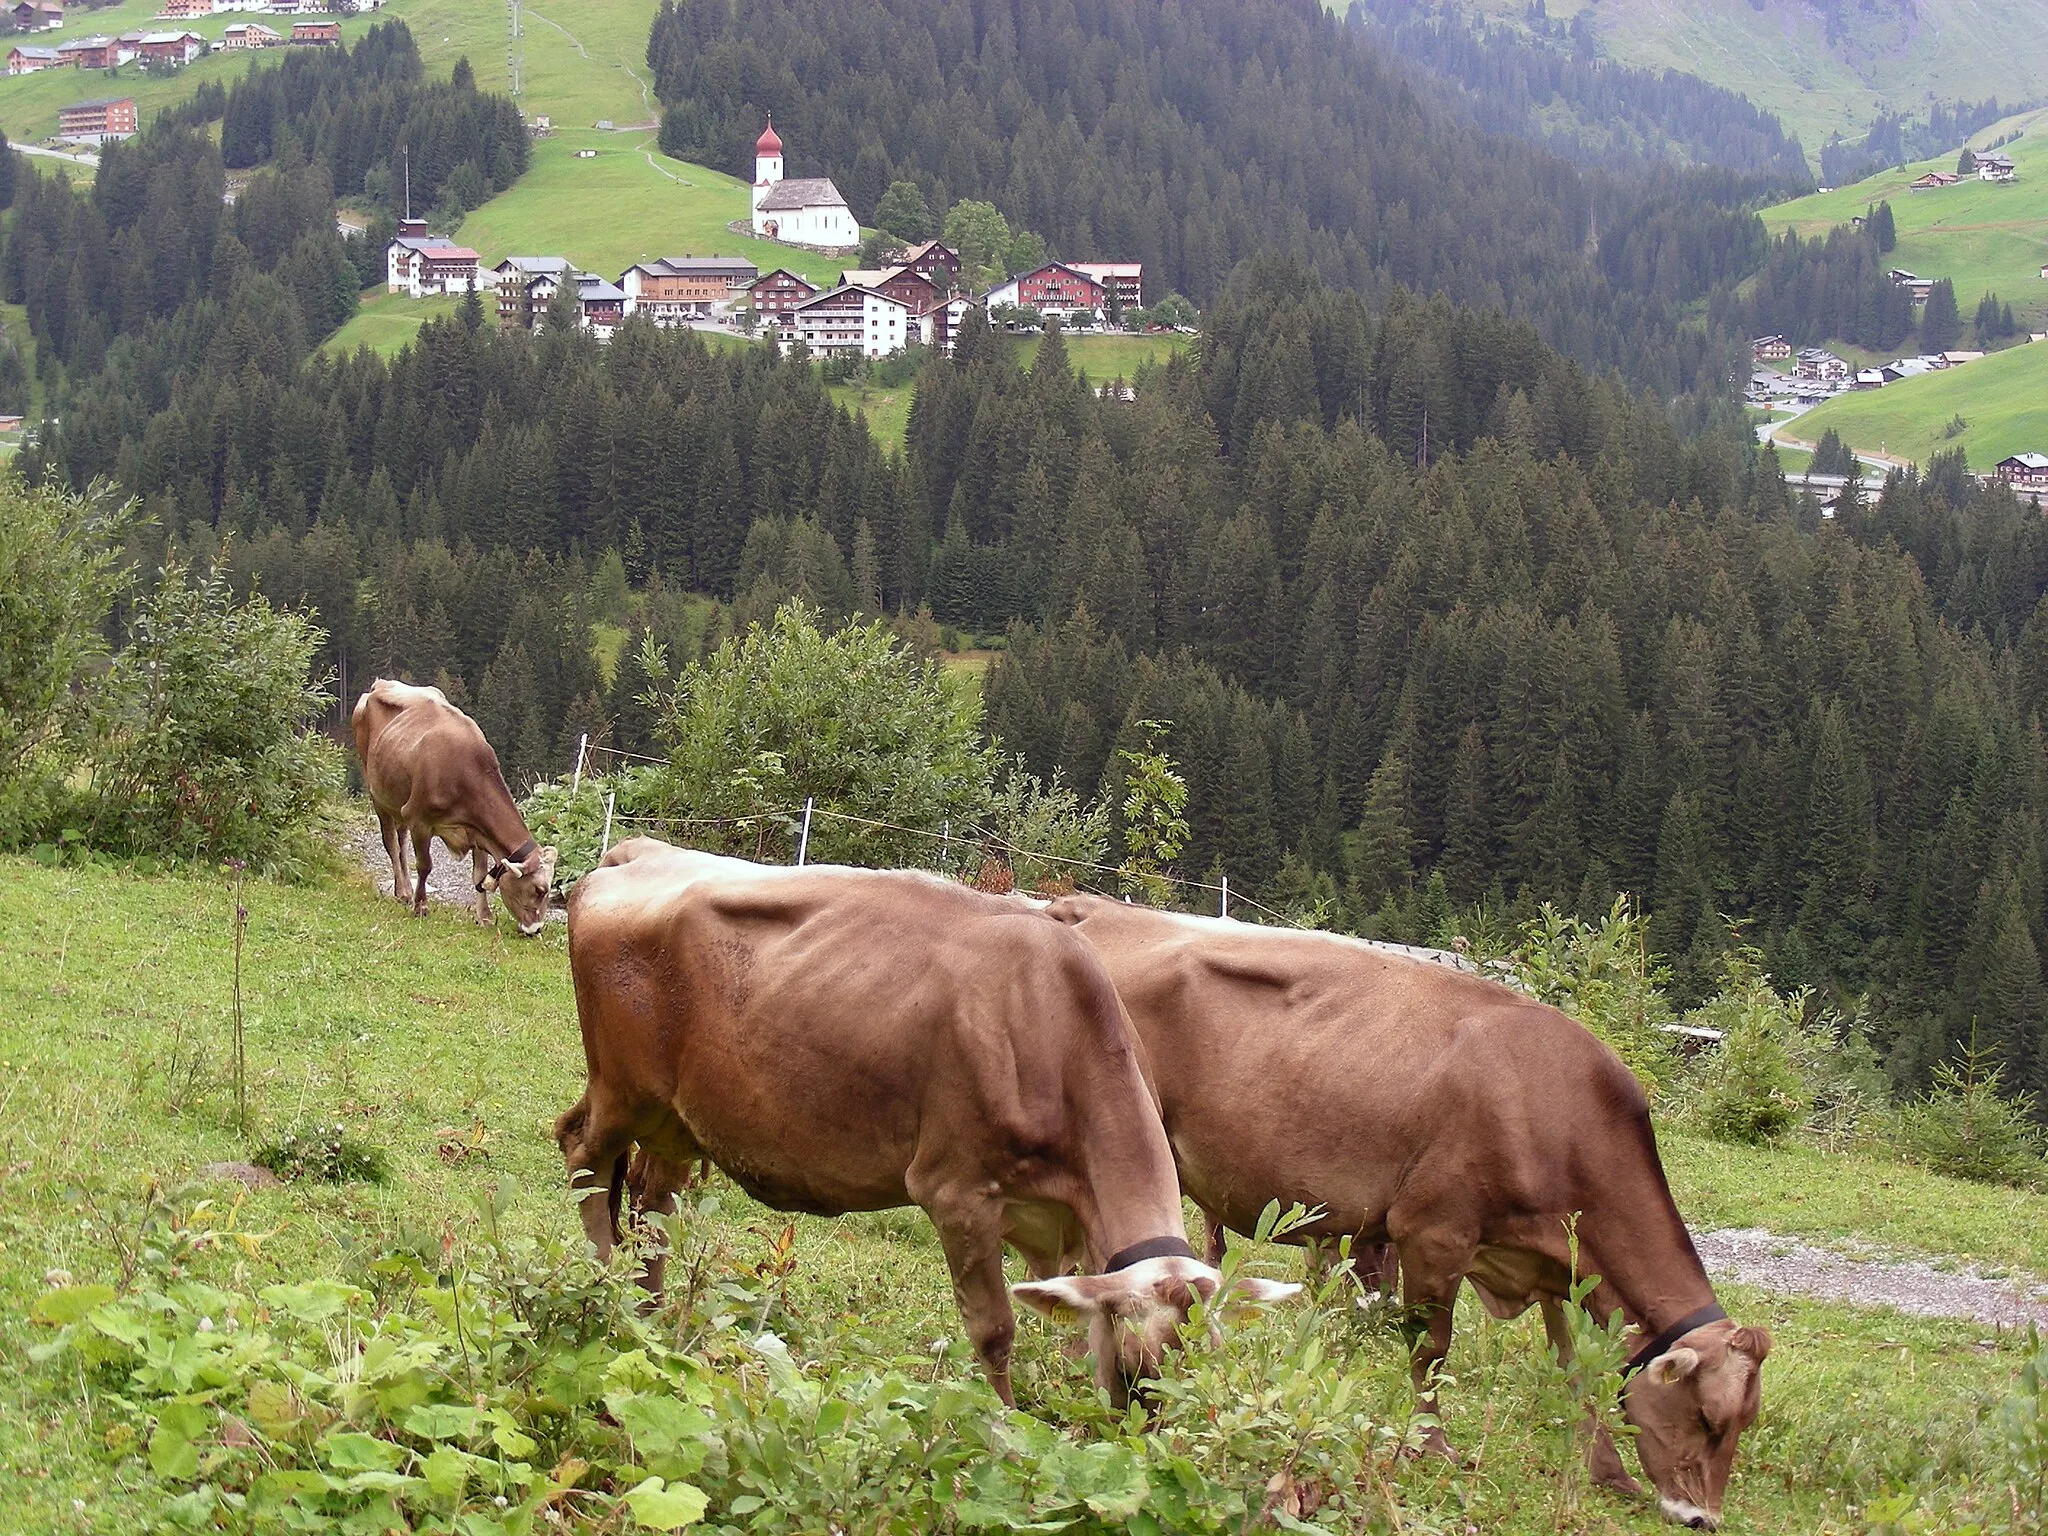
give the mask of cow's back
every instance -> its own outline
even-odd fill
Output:
[[[1091,941],[1132,1013],[1188,1193],[1235,1226],[1247,1228],[1272,1197],[1329,1208],[1328,1232],[1373,1231],[1400,1190],[1422,1177],[1450,1189],[1482,1188],[1491,1206],[1548,1208],[1584,1187],[1584,1149],[1627,1134],[1647,1111],[1640,1088],[1610,1051],[1570,1018],[1488,979],[1341,938],[1160,914],[1084,897],[1053,907]]]
[[[1081,1079],[1121,1078],[1126,1095],[1146,1094],[1127,1022],[1091,950],[1070,931],[1025,907],[916,873],[766,867],[641,842],[580,882],[569,905],[571,957],[590,1073],[652,1121],[672,1110],[694,1143],[759,1199],[784,1208],[829,1212],[905,1204],[905,1176],[932,1147],[984,1143],[999,1159],[1058,1141]]]
[[[393,815],[411,807],[427,825],[454,809],[468,781],[483,773],[503,784],[495,754],[474,721],[451,703],[440,690],[380,678],[359,698],[351,717],[367,792],[375,805]]]

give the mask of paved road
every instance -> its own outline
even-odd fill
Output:
[[[97,155],[84,152],[69,152],[49,149],[41,147],[17,143],[10,146],[24,154],[60,159],[96,169],[100,163]]]

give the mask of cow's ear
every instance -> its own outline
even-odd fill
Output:
[[[1701,1362],[1697,1351],[1689,1347],[1676,1347],[1657,1357],[1645,1369],[1645,1374],[1656,1384],[1666,1386],[1673,1385],[1691,1375]]]
[[[1077,1320],[1101,1309],[1104,1299],[1104,1288],[1100,1283],[1106,1276],[1063,1276],[1050,1279],[1025,1282],[1010,1286],[1011,1295],[1036,1312],[1063,1321]]]
[[[1302,1291],[1303,1287],[1300,1283],[1279,1282],[1257,1277],[1247,1277],[1235,1281],[1226,1295],[1226,1301],[1233,1305],[1268,1305],[1285,1300]]]
[[[1756,1327],[1739,1327],[1730,1338],[1730,1346],[1748,1355],[1759,1364],[1766,1360],[1772,1346],[1771,1336],[1767,1330]]]

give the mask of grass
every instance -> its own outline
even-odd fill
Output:
[[[1984,473],[2010,453],[2048,450],[2048,344],[2034,343],[2007,349],[1959,367],[1905,379],[1879,390],[1848,393],[1806,412],[1782,431],[1810,444],[1832,427],[1852,449],[1926,464],[1935,452],[1963,448],[1971,468]],[[1943,435],[1947,425],[1959,414],[1968,426],[1954,439]]]
[[[2004,146],[2017,166],[2018,180],[2006,185],[1969,179],[1947,188],[1912,192],[1909,183],[1928,170],[1954,171],[1955,153],[1877,175],[1855,184],[1764,209],[1762,219],[1773,235],[1792,229],[1804,236],[1822,235],[1879,201],[1891,202],[1899,242],[1886,261],[1927,278],[1951,278],[1966,321],[1984,292],[1995,292],[2022,316],[2048,316],[2048,284],[2038,274],[2048,258],[2048,125]]]
[[[380,288],[364,291],[357,314],[324,343],[319,351],[332,355],[348,355],[365,346],[381,357],[392,357],[409,344],[429,319],[458,312],[460,297],[439,297],[414,300],[402,294],[392,294]],[[493,300],[485,295],[487,316]]]
[[[230,897],[221,876],[199,871],[144,877],[106,867],[53,869],[0,857],[12,921],[0,930],[0,1086],[7,1130],[0,1177],[0,1345],[14,1362],[43,1333],[25,1315],[53,1270],[87,1281],[118,1273],[124,1218],[149,1182],[176,1189],[210,1161],[240,1158],[281,1131],[317,1118],[383,1153],[392,1170],[385,1185],[292,1185],[249,1194],[236,1220],[264,1236],[253,1252],[203,1259],[201,1278],[246,1289],[307,1275],[363,1276],[368,1259],[395,1243],[432,1244],[474,1220],[474,1202],[504,1181],[507,1230],[560,1234],[571,1220],[549,1126],[583,1085],[561,926],[529,942],[442,908],[417,921],[350,872],[299,887],[253,882],[244,968],[252,1129],[238,1138],[225,1073],[230,967]],[[1866,1501],[1902,1483],[1963,1475],[1978,1401],[2004,1390],[2018,1362],[2017,1345],[1974,1326],[1776,1298],[1725,1286],[1732,1311],[1775,1332],[1764,1417],[1746,1439],[1731,1496],[1731,1531],[1852,1530]],[[1735,1222],[2048,1269],[2048,1198],[1971,1187],[1884,1164],[1795,1152],[1756,1153],[1669,1137],[1667,1158],[1682,1206],[1701,1223]],[[1558,1440],[1539,1420],[1530,1394],[1540,1334],[1531,1316],[1495,1325],[1463,1306],[1446,1427],[1479,1464],[1398,1463],[1388,1475],[1411,1529],[1659,1531],[1655,1512],[1596,1494],[1569,1520],[1559,1515]],[[938,1247],[920,1215],[798,1220],[788,1314],[805,1358],[930,1356],[927,1340],[958,1335]],[[167,1493],[135,1452],[115,1454],[92,1383],[31,1367],[0,1374],[0,1473],[10,1486],[10,1528],[24,1533],[125,1531],[151,1527]],[[1027,1320],[1020,1335],[1019,1401],[1084,1440],[1094,1434],[1081,1366],[1060,1356],[1056,1331]],[[1352,1330],[1342,1347],[1368,1364],[1379,1413],[1399,1415],[1405,1395],[1400,1347],[1390,1333]],[[783,1221],[726,1190],[719,1223],[741,1263],[762,1252]],[[217,1184],[197,1193],[227,1206],[239,1192]],[[970,1372],[956,1351],[941,1369]],[[1271,1468],[1244,1470],[1256,1488]]]
[[[915,388],[913,381],[903,385],[884,389],[857,383],[831,385],[828,390],[839,403],[865,416],[870,432],[885,451],[900,448],[904,444]]]
[[[1621,62],[1655,69],[1676,68],[1743,93],[1798,134],[1811,160],[1833,132],[1856,139],[1885,106],[1910,113],[1930,95],[1949,100],[1978,100],[1992,94],[2009,101],[2037,99],[2041,93],[2033,62],[2048,43],[2042,10],[2030,0],[1983,0],[1971,5],[1859,7],[1834,41],[1827,34],[1827,9],[1789,0],[1549,0],[1547,14],[1563,22],[1589,10],[1600,52]],[[1493,20],[1519,21],[1525,10],[1523,0],[1480,0]]]
[[[1075,368],[1100,385],[1121,378],[1129,382],[1144,363],[1161,362],[1185,348],[1193,338],[1176,333],[1138,335],[1126,334],[1072,335],[1063,338]],[[1031,336],[1014,342],[1020,365],[1028,369],[1034,363],[1042,338]]]
[[[832,282],[849,262],[730,232],[726,224],[749,214],[748,187],[741,180],[661,156],[653,133],[623,134],[584,129],[559,131],[536,143],[531,167],[515,185],[468,215],[457,237],[480,252],[487,266],[513,254],[557,254],[613,279],[635,260],[666,255],[734,255],[753,261],[763,272],[782,265],[820,284]],[[582,148],[598,151],[594,159],[575,158]]]

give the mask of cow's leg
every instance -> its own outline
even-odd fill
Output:
[[[584,1230],[601,1258],[608,1258],[619,1238],[618,1215],[628,1156],[634,1139],[630,1125],[609,1113],[606,1099],[588,1088],[582,1098],[556,1122],[555,1135],[569,1173],[571,1188],[577,1194]]]
[[[489,856],[479,843],[471,848],[476,904],[476,919],[481,924],[488,925],[491,920],[488,894],[482,887],[489,865]]]
[[[404,856],[404,831],[381,807],[377,812],[383,846],[391,866],[393,898],[401,902],[407,901],[405,860]]]
[[[432,864],[430,853],[432,835],[430,831],[420,829],[413,832],[412,839],[417,871],[413,905],[414,915],[424,915],[427,909],[428,879]]]
[[[1591,1414],[1580,1430],[1586,1441],[1587,1466],[1594,1482],[1625,1494],[1642,1495],[1643,1488],[1626,1470],[1607,1425]],[[1540,1304],[1546,1336],[1561,1365],[1569,1372],[1574,1367],[1574,1353],[1559,1301],[1553,1298],[1544,1298]]]
[[[672,1215],[677,1207],[677,1192],[690,1184],[698,1162],[693,1158],[679,1160],[665,1157],[642,1146],[632,1158],[627,1183],[634,1227],[641,1233],[644,1246],[640,1282],[654,1299],[663,1295],[667,1251],[665,1238],[643,1220],[648,1215]]]
[[[1435,1418],[1439,1411],[1435,1380],[1450,1350],[1456,1293],[1476,1254],[1476,1241],[1426,1229],[1397,1240],[1406,1330],[1410,1340],[1412,1377],[1423,1412]],[[1455,1460],[1455,1455],[1439,1424],[1428,1429],[1422,1446],[1426,1451]]]
[[[927,1212],[939,1234],[953,1280],[956,1301],[968,1337],[998,1395],[1007,1406],[1015,1406],[1009,1367],[1016,1324],[1002,1268],[1003,1209],[1000,1199],[990,1199],[978,1191],[926,1190],[921,1193],[914,1178],[906,1180],[911,1195]]]

